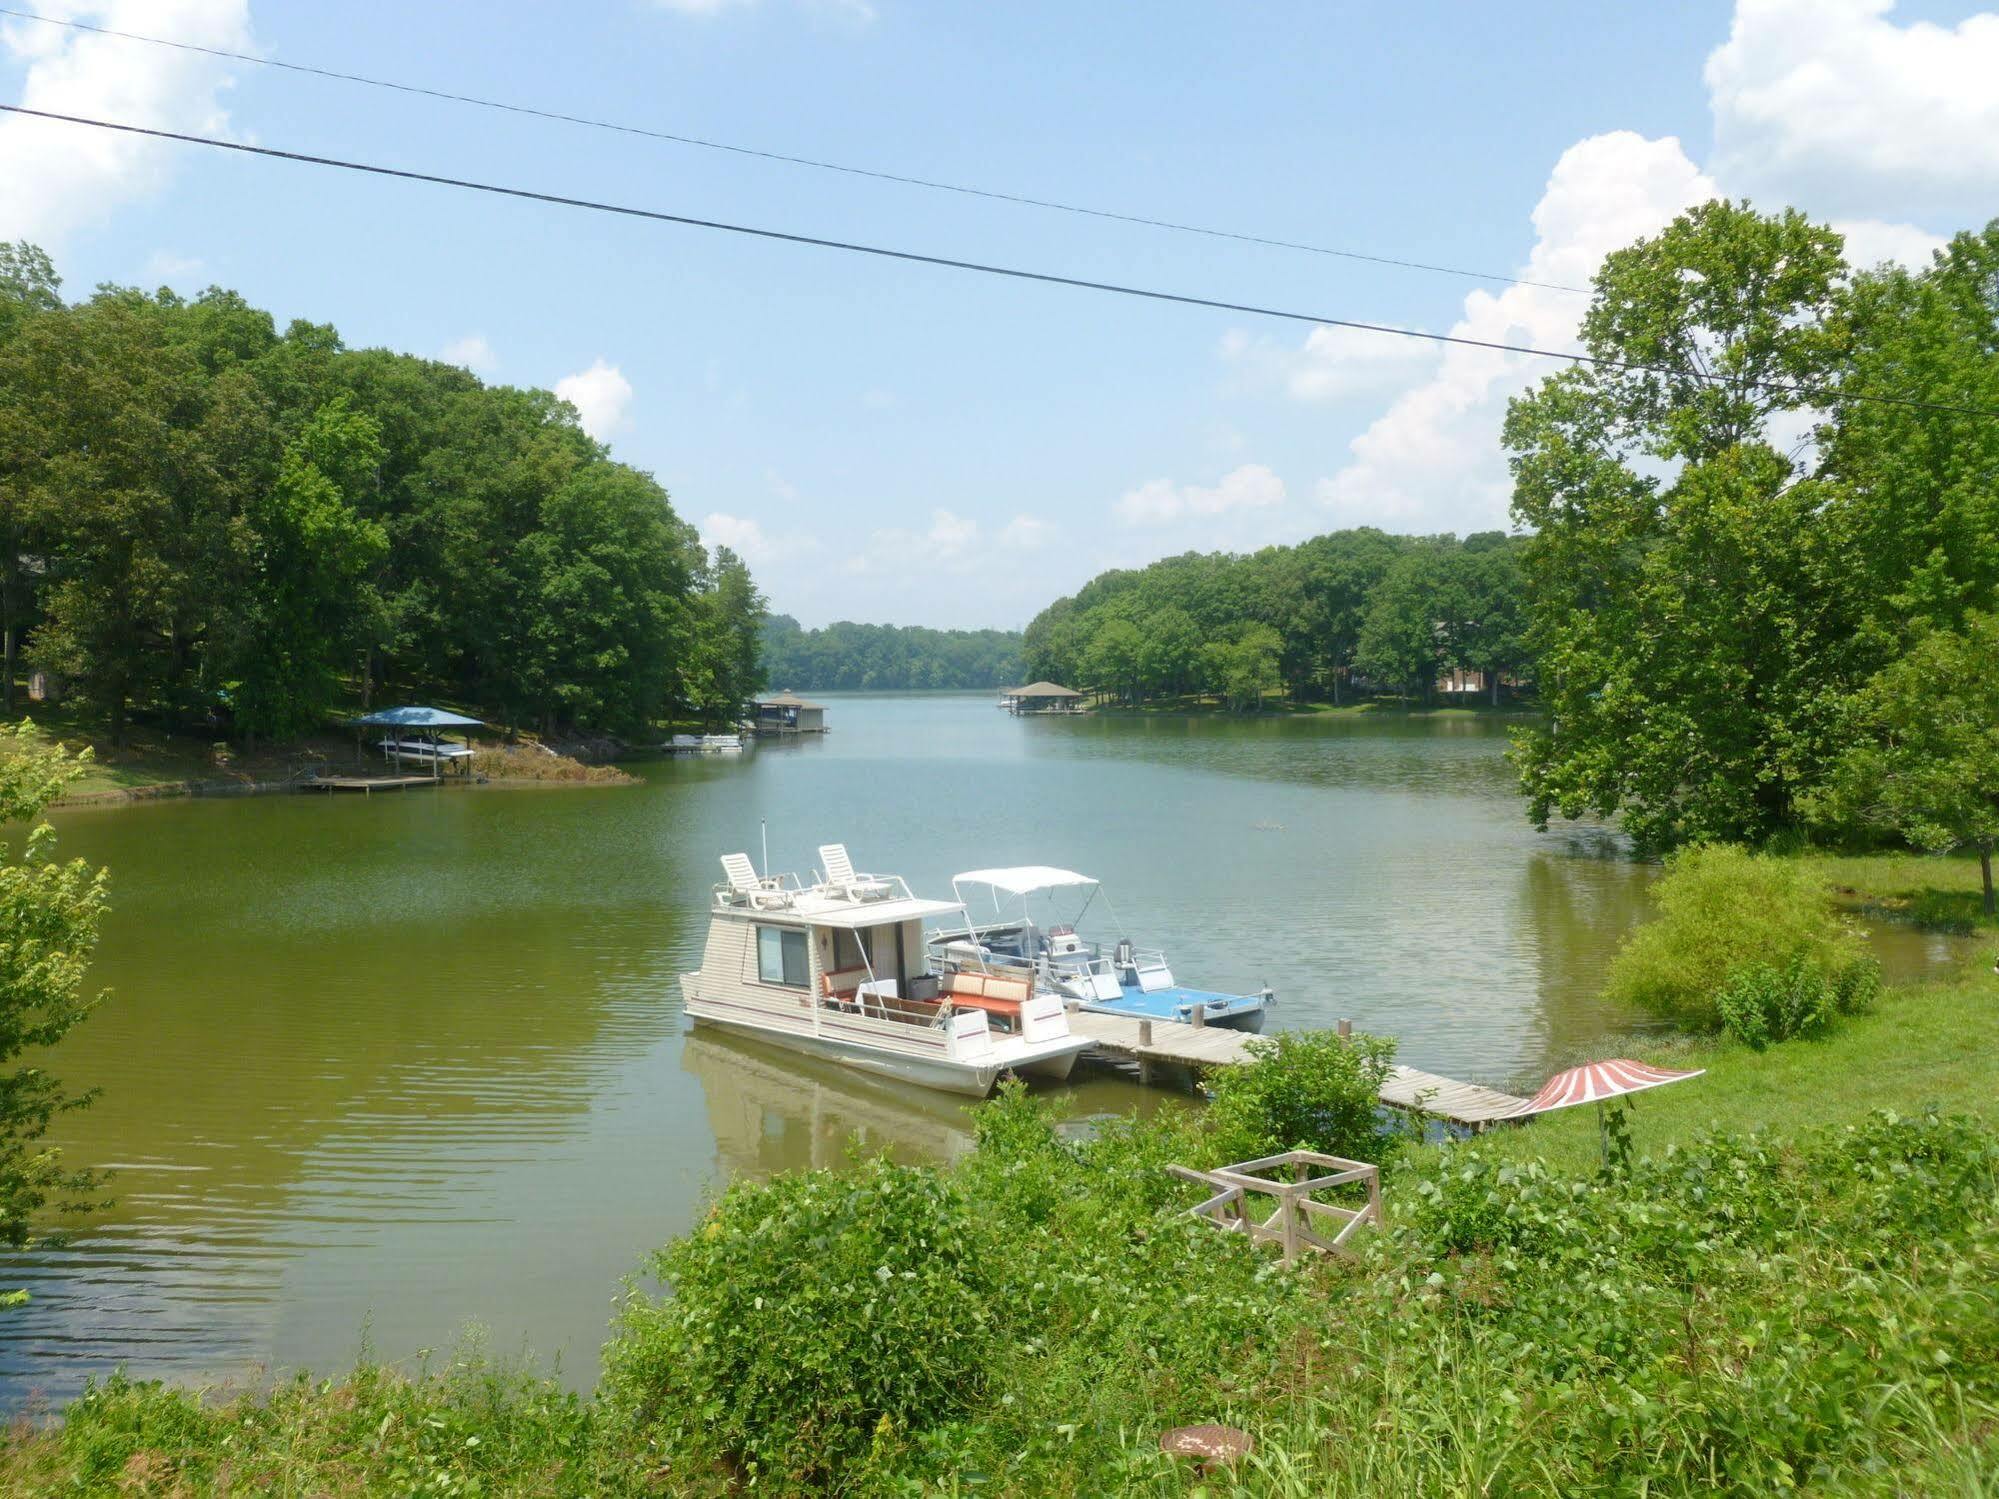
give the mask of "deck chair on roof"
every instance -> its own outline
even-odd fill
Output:
[[[875,899],[887,894],[890,888],[888,881],[863,873],[856,873],[850,856],[844,844],[822,845],[818,851],[825,882],[833,891],[849,899]]]
[[[752,862],[746,852],[720,856],[730,890],[745,897],[753,908],[790,905],[790,895],[779,886],[758,876]]]

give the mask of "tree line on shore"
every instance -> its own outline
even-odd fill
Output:
[[[1502,682],[1523,685],[1531,667],[1525,641],[1524,539],[1500,532],[1408,537],[1360,527],[1246,555],[1187,553],[1139,569],[1109,571],[1045,609],[1028,625],[1023,643],[1027,672],[1132,704],[1214,694],[1232,708],[1255,709],[1280,688],[1292,700],[1342,701],[1360,688],[1430,701],[1447,672],[1472,673],[1496,703]]]
[[[967,630],[837,622],[807,631],[789,615],[773,615],[765,621],[762,640],[763,661],[770,682],[805,689],[836,690],[900,690],[995,689],[1021,682],[1021,634],[993,629]]]
[[[221,723],[236,735],[282,740],[317,728],[337,704],[413,694],[473,705],[510,729],[640,731],[665,718],[727,719],[759,684],[762,598],[742,561],[721,547],[711,557],[653,477],[616,461],[580,427],[574,409],[547,391],[486,385],[463,368],[379,349],[348,349],[332,327],[298,320],[280,333],[270,314],[219,288],[194,297],[109,286],[71,304],[46,254],[23,244],[0,246],[0,686],[10,712],[22,663],[54,672],[121,737],[134,714],[185,727]]]

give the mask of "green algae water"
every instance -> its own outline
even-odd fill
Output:
[[[853,1139],[906,1160],[946,1159],[970,1146],[967,1112],[947,1096],[861,1080],[781,1051],[684,1031],[676,975],[698,965],[718,854],[769,845],[772,868],[809,871],[817,844],[844,840],[861,867],[904,874],[920,893],[944,894],[956,869],[1047,862],[1100,876],[1118,918],[1141,942],[1163,944],[1181,980],[1213,988],[1273,986],[1281,1028],[1354,1023],[1399,1037],[1410,1064],[1474,1081],[1531,1081],[1624,1024],[1593,996],[1650,878],[1603,829],[1536,834],[1521,818],[1499,722],[1482,716],[1012,719],[983,696],[832,696],[825,738],[635,767],[639,785],[198,801],[58,814],[63,850],[110,866],[115,896],[94,977],[114,995],[57,1055],[59,1074],[104,1096],[60,1128],[72,1161],[114,1167],[116,1204],[59,1250],[9,1258],[3,1283],[28,1287],[33,1302],[0,1318],[0,1392],[10,1404],[67,1397],[93,1372],[246,1383],[289,1369],[337,1370],[363,1353],[403,1360],[477,1336],[496,1354],[528,1353],[589,1384],[620,1280],[647,1251],[696,1222],[706,1196],[735,1175],[843,1163]],[[1099,1075],[1057,1095],[1075,1116],[1184,1102]],[[1882,933],[1891,974],[1935,957],[1928,938]]]

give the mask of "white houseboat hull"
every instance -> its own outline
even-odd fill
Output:
[[[704,1014],[690,1005],[687,1013],[694,1024],[782,1046],[801,1053],[829,1060],[865,1073],[974,1097],[989,1096],[1002,1070],[999,1066],[975,1067],[947,1060],[933,1060],[888,1054],[860,1044],[787,1031],[743,1019],[727,1020]]]
[[[1059,1082],[1068,1079],[1077,1057],[1089,1044],[1084,1037],[1031,1047],[1019,1042],[997,1041],[989,1057],[971,1063],[949,1056],[942,1033],[910,1035],[911,1027],[849,1015],[825,1016],[816,1031],[805,1014],[795,1019],[724,999],[703,999],[696,974],[682,975],[685,1014],[693,1023],[775,1044],[877,1076],[979,1098],[987,1097],[1000,1077],[1009,1071]],[[940,1047],[927,1045],[934,1037]]]

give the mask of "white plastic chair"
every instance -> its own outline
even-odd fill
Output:
[[[875,876],[855,871],[850,855],[843,844],[822,845],[818,851],[823,875],[827,886],[849,899],[871,899],[886,894],[889,888],[888,882]]]
[[[747,899],[752,907],[756,909],[790,904],[790,894],[777,885],[759,877],[747,853],[737,853],[721,856],[721,862],[730,888]]]

